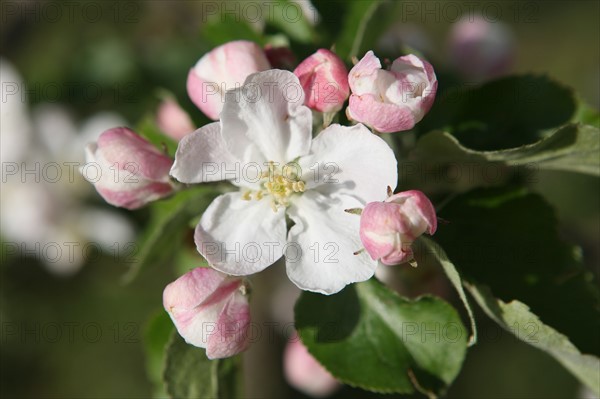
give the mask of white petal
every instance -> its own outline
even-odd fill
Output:
[[[195,240],[198,250],[215,269],[231,275],[247,275],[259,272],[272,264],[281,257],[286,243],[286,230],[285,213],[281,207],[276,213],[271,208],[269,198],[264,198],[260,200],[242,200],[242,192],[226,193],[217,197],[205,211],[195,231]]]
[[[277,70],[271,70],[250,75],[242,88],[227,91],[221,118],[224,138],[227,143],[227,147],[239,160],[260,162],[273,161],[283,164],[308,153],[310,147],[312,126],[312,112],[304,105],[304,92],[296,76],[289,71]]]
[[[23,79],[15,68],[5,59],[0,57],[0,82],[2,89],[2,103],[0,107],[0,158],[3,163],[23,161],[28,154],[30,156],[32,136],[33,132],[27,102],[26,95],[28,91]]]
[[[345,209],[361,206],[358,201],[346,195],[340,195],[334,199],[328,198],[314,191],[310,191],[298,197],[289,208],[288,213],[295,223],[289,233],[286,255],[286,271],[290,280],[302,289],[329,295],[338,292],[348,284],[366,280],[373,276],[377,263],[364,252],[354,255],[362,246],[359,236],[359,216],[344,212]],[[301,248],[301,255],[297,250]]]
[[[395,190],[397,182],[397,162],[393,152],[385,141],[370,132],[364,125],[360,124],[350,127],[334,124],[321,132],[313,141],[310,155],[302,158],[299,161],[307,188],[313,188],[327,196],[344,194],[353,196],[364,204],[375,201],[385,200],[388,186]]]
[[[227,180],[232,180],[239,179],[239,175],[236,171],[236,160],[229,152],[221,134],[220,124],[216,122],[204,126],[192,133],[184,137],[179,143],[175,157],[175,161],[170,172],[171,176],[184,183],[197,183]]]

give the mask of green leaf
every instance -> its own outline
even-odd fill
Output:
[[[359,54],[363,43],[365,33],[370,22],[378,8],[384,2],[381,0],[366,1],[363,0],[359,1],[354,1],[346,3],[347,8],[346,15],[344,22],[344,26],[335,43],[336,51],[341,58],[349,60],[363,54]]]
[[[576,102],[572,90],[545,76],[525,75],[502,78],[488,83],[479,87],[457,86],[444,91],[440,89],[434,105],[428,114],[418,126],[421,133],[439,129],[448,131],[470,148],[478,150],[496,150],[516,147],[534,142],[540,138],[543,131],[563,125],[570,121],[576,110]]]
[[[167,313],[162,308],[157,314],[150,319],[145,329],[144,338],[144,346],[146,357],[146,367],[149,378],[155,387],[155,393],[154,397],[166,397],[162,376],[165,359],[165,351],[174,330],[173,324]]]
[[[600,354],[600,343],[597,339],[597,330],[600,325],[600,293],[592,273],[582,266],[580,252],[559,238],[556,217],[552,208],[540,195],[528,193],[525,189],[504,188],[500,189],[480,189],[456,197],[438,212],[439,216],[449,222],[438,229],[435,238],[459,270],[463,279],[475,284],[485,284],[504,302],[516,300],[527,304],[536,315],[546,324],[566,335],[583,353]]]
[[[570,341],[567,337],[541,322],[539,318],[531,312],[528,306],[516,300],[506,303],[495,298],[487,286],[467,284],[467,287],[486,314],[501,326],[523,341],[548,353],[597,394],[600,395],[600,359],[594,356],[582,354]]]
[[[210,16],[202,26],[201,31],[202,38],[216,46],[235,40],[250,40],[262,46],[273,40],[251,26],[251,22],[258,22],[262,21],[295,40],[302,43],[309,43],[315,41],[316,33],[305,12],[298,3],[288,0],[275,0],[270,2],[258,3],[250,3],[243,1],[231,1],[220,10],[218,6],[213,10],[208,7]],[[282,40],[278,37],[277,42]]]
[[[240,368],[241,364],[239,356],[226,359],[209,360],[206,356],[205,350],[188,344],[174,331],[167,348],[165,359],[164,378],[166,391],[171,398],[182,399],[214,398],[221,399],[229,399],[241,396],[240,386],[241,378]]]
[[[267,8],[262,12],[268,17],[266,22],[286,34],[291,38],[302,43],[310,43],[315,41],[316,37],[316,33],[312,24],[316,21],[309,21],[309,17],[304,10],[300,6],[298,2],[287,0],[276,0],[269,2]],[[309,2],[309,7],[311,6]]]
[[[171,198],[150,204],[151,216],[138,245],[136,260],[123,278],[125,283],[132,282],[142,269],[159,264],[167,264],[174,256],[186,241],[186,233],[191,232],[189,221],[201,214],[215,194],[214,187],[207,185],[197,187],[177,193]],[[194,244],[190,241],[190,245]]]
[[[476,151],[465,147],[454,137],[448,133],[436,131],[423,136],[419,141],[415,150],[415,157],[429,162],[448,163],[458,163],[471,166],[476,163],[497,162],[512,166],[526,166],[533,170],[539,169],[558,170],[583,173],[600,176],[600,131],[597,127],[575,124],[569,124],[557,130],[547,137],[535,143],[516,148],[497,151]]]
[[[600,128],[600,112],[593,108],[583,101],[579,99],[579,105],[577,109],[576,113],[573,119],[574,122],[578,122],[584,124],[595,126],[596,128]]]
[[[216,398],[223,399],[239,398],[243,397],[243,388],[242,361],[241,356],[235,356],[230,358],[213,361],[215,364],[212,370],[212,378],[216,393]]]
[[[178,277],[182,275],[197,267],[209,267],[208,263],[199,253],[195,247],[188,246],[180,249],[175,256],[173,264],[174,264],[175,273]]]
[[[477,341],[477,327],[473,312],[465,293],[461,277],[453,263],[448,258],[445,252],[441,247],[431,240],[423,236],[421,236],[415,249],[417,260],[418,262],[419,254],[419,243],[423,245],[427,255],[431,254],[435,257],[437,261],[442,267],[445,273],[457,292],[461,301],[463,302],[469,318],[471,327],[471,336],[469,339],[469,346],[474,345]]]
[[[342,30],[339,33],[335,45],[336,51],[341,58],[350,61],[354,57],[362,57],[367,51],[375,48],[378,40],[392,24],[397,22],[402,12],[402,6],[400,2],[381,0],[361,0],[343,3],[347,8]],[[395,58],[401,54],[391,54]]]
[[[202,38],[214,46],[218,46],[234,40],[247,40],[252,41],[262,46],[267,43],[264,36],[253,29],[246,20],[239,20],[242,18],[231,13],[220,12],[207,19],[207,20],[201,27],[201,34]],[[228,7],[232,7],[231,10],[235,9],[233,4],[229,3]]]
[[[422,297],[414,301],[403,298],[388,289],[375,279],[349,286],[337,294],[328,296],[307,292],[303,292],[295,307],[296,326],[302,340],[312,355],[337,378],[347,384],[378,392],[390,392],[409,393],[414,391],[413,382],[429,391],[441,391],[454,380],[461,368],[466,350],[466,331],[455,309],[441,299],[433,297]]]
[[[172,335],[166,351],[164,372],[163,376],[167,393],[172,398],[182,399],[189,398],[212,398],[217,395],[213,386],[212,376],[213,362],[207,358],[204,350],[187,344],[179,335],[175,330]]]

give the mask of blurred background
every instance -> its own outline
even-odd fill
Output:
[[[136,260],[136,235],[147,223],[147,211],[126,212],[106,205],[77,171],[83,160],[83,147],[106,129],[120,125],[135,126],[154,117],[162,93],[171,91],[198,127],[209,121],[188,99],[185,88],[187,72],[205,52],[228,40],[245,38],[276,45],[289,45],[299,61],[319,47],[330,47],[346,22],[347,1],[297,2],[302,24],[276,15],[290,2],[278,1],[271,16],[262,1],[26,1],[1,2],[0,47],[2,86],[2,159],[0,315],[1,320],[0,391],[2,398],[147,398],[156,392],[147,368],[144,349],[147,320],[162,312],[162,289],[176,274],[171,264],[153,268],[126,286],[121,279]],[[447,75],[473,85],[509,73],[544,73],[572,88],[595,110],[600,106],[600,5],[598,1],[390,1],[389,22],[373,41],[375,53],[393,58],[410,49],[424,54],[434,66],[439,77]],[[565,398],[586,397],[578,382],[551,358],[502,331],[481,314],[480,344],[470,350],[463,370],[447,395],[456,398]],[[542,173],[535,186],[557,209],[564,237],[582,247],[586,264],[599,276],[600,188],[596,178],[564,173]],[[282,371],[284,338],[275,336],[272,343],[265,340],[248,354],[265,366],[263,372],[252,372],[246,391],[252,397],[305,397],[285,382]],[[280,303],[288,308],[263,310],[257,321],[287,320],[293,303],[294,289],[285,287]],[[425,270],[405,288],[408,296],[435,287],[443,293],[449,288]],[[379,395],[345,387],[332,394],[336,397],[375,397]],[[260,277],[266,285],[280,281],[284,274],[281,267]],[[269,297],[256,299],[269,307]]]

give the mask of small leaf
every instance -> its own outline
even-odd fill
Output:
[[[137,132],[162,151],[164,149],[170,157],[174,157],[177,147],[177,143],[170,137],[164,134],[158,127],[155,120],[155,117],[151,115],[147,115],[137,124],[136,129]]]
[[[466,284],[467,287],[486,314],[501,326],[523,341],[546,352],[552,356],[595,393],[600,396],[600,359],[594,356],[582,354],[570,341],[567,337],[541,322],[537,316],[531,312],[528,306],[516,300],[506,303],[495,298],[488,287],[475,284]]]
[[[195,268],[200,267],[209,267],[208,262],[200,254],[195,247],[189,246],[185,246],[179,249],[174,257],[174,259],[172,263],[174,266],[176,276],[181,276]]]
[[[584,124],[595,126],[596,128],[600,128],[600,112],[587,104],[583,100],[579,100],[577,110],[572,122],[578,122]]]
[[[336,51],[341,58],[349,60],[363,54],[359,54],[364,38],[366,30],[377,9],[384,2],[381,0],[375,0],[373,1],[357,1],[346,3],[348,8],[344,23],[344,27],[336,42]]]
[[[461,277],[453,263],[448,258],[445,252],[441,247],[431,240],[422,236],[419,240],[419,244],[423,244],[428,255],[433,255],[442,267],[448,278],[458,293],[460,299],[463,303],[467,312],[470,321],[471,329],[471,336],[469,339],[469,346],[474,345],[477,341],[477,330],[475,318],[471,307],[464,291]],[[417,245],[416,253],[418,259],[418,249],[419,245]]]
[[[212,361],[216,363],[213,369],[213,384],[217,381],[216,390],[216,397],[220,399],[226,399],[239,398],[243,397],[243,388],[242,361],[241,356],[235,356],[230,358]]]
[[[166,391],[171,398],[182,399],[214,398],[221,399],[227,399],[241,396],[240,387],[241,378],[240,373],[240,361],[239,357],[224,359],[209,360],[206,355],[205,350],[188,344],[174,330],[167,348],[165,359],[164,378]]]
[[[266,43],[266,38],[251,27],[247,21],[241,20],[241,16],[237,16],[231,13],[226,12],[222,11],[211,15],[201,27],[201,34],[202,38],[214,46],[218,46],[234,40],[247,40],[252,41],[262,46]],[[241,1],[236,4],[241,5]],[[214,3],[216,8],[218,3]],[[235,9],[232,3],[232,9]]]
[[[339,380],[350,385],[377,392],[390,392],[409,393],[414,391],[411,375],[417,380],[419,385],[429,391],[441,391],[452,382],[460,370],[466,351],[466,332],[455,309],[441,299],[433,297],[422,297],[413,301],[400,297],[374,279],[365,282],[352,285],[335,295],[325,296],[304,291],[295,307],[296,325],[302,340],[312,355]]]
[[[215,194],[213,187],[206,185],[197,187],[177,193],[172,197],[166,200],[156,202],[151,204],[151,215],[150,220],[138,245],[138,251],[135,262],[123,278],[124,283],[130,283],[142,269],[159,264],[164,264],[175,255],[184,243],[186,233],[192,231],[187,224],[191,219],[200,215],[208,205],[210,200]]]
[[[375,49],[378,41],[391,25],[395,23],[402,17],[403,7],[401,2],[381,0],[375,0],[371,1],[355,1],[339,4],[337,8],[346,6],[343,26],[337,37],[335,44],[336,51],[341,58],[349,61],[356,57],[360,58],[369,50]],[[394,59],[402,54],[393,52],[392,54],[378,54],[379,56],[388,55]],[[331,8],[335,7],[331,2]]]
[[[497,151],[476,151],[465,147],[454,137],[448,133],[440,132],[431,132],[420,139],[414,154],[418,159],[424,159],[429,162],[448,163],[460,163],[471,166],[476,163],[497,162],[512,166],[520,166],[527,165],[534,169],[560,170],[583,173],[600,176],[600,130],[594,126],[571,124],[558,129],[547,137],[535,143],[516,148]]]
[[[166,391],[171,398],[183,399],[192,398],[214,398],[216,395],[212,372],[214,366],[213,362],[218,363],[218,360],[212,361],[207,358],[204,350],[187,344],[179,335],[175,330],[171,335],[171,339],[168,345],[165,358],[164,379]]]

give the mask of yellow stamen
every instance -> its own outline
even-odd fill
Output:
[[[266,196],[270,196],[271,207],[275,213],[279,208],[289,206],[289,200],[292,195],[304,192],[306,187],[305,182],[299,179],[296,172],[297,168],[286,165],[282,167],[276,166],[272,161],[267,164],[268,170],[261,173],[260,189],[255,191],[248,190],[243,193],[242,199],[249,200],[253,198],[257,200],[261,200]]]

